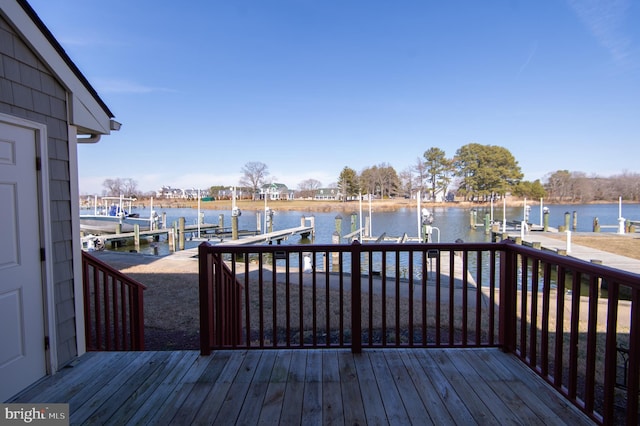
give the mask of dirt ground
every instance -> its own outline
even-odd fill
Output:
[[[625,234],[623,235],[611,233],[574,233],[571,237],[572,244],[593,248],[620,255],[640,260],[640,234]],[[556,234],[546,232],[545,236],[555,238],[566,241],[566,236],[560,233]]]

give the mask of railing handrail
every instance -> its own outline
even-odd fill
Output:
[[[143,292],[146,286],[114,268],[87,252],[82,251],[82,265],[85,319],[85,335],[87,351],[114,350],[144,350],[144,297]]]

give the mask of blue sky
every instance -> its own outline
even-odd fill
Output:
[[[507,147],[517,160],[527,180],[541,179],[560,168],[602,176],[638,171],[640,128],[640,2],[631,0],[463,0],[441,1],[413,0],[251,0],[178,2],[138,0],[29,0],[32,6],[124,126],[95,145],[79,146],[80,193],[100,193],[105,178],[133,178],[144,192],[164,186],[205,188],[214,185],[237,185],[245,163],[259,160],[268,166],[272,179],[294,188],[305,179],[316,179],[326,186],[336,181],[345,165],[357,170],[387,162],[399,172],[411,167],[429,147],[441,147],[450,158],[459,147],[472,142]]]

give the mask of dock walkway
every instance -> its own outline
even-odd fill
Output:
[[[593,248],[579,245],[571,243],[570,249],[567,253],[567,246],[566,235],[562,239],[546,236],[544,232],[534,232],[525,235],[521,243],[533,247],[535,242],[541,244],[541,249],[556,252],[566,252],[566,255],[575,258],[589,262],[598,261],[603,265],[625,271],[640,274],[640,260],[639,260]],[[521,234],[509,233],[508,238],[512,240],[520,239]],[[605,245],[607,236],[603,234],[603,245]]]
[[[314,226],[301,226],[298,227],[275,231],[266,233],[242,238],[235,240],[226,240],[218,243],[222,245],[246,245],[264,243],[269,243],[275,240],[279,243],[282,240],[284,240],[291,236],[298,234],[303,236],[313,234],[314,230]]]

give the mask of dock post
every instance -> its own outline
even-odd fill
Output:
[[[565,212],[564,223],[564,229],[565,231],[570,229],[570,214],[569,212]]]
[[[351,216],[351,233],[355,233],[356,229],[357,229],[356,226],[357,226],[356,223],[357,215],[356,213],[352,213]]]
[[[369,229],[370,231],[370,218],[368,215],[366,218],[365,216],[364,234],[365,237],[371,237],[373,236],[368,234],[370,234]]]
[[[179,227],[178,231],[179,233],[178,238],[179,236],[178,245],[178,250],[182,251],[183,250],[185,249],[185,219],[184,217],[180,217],[178,223],[178,227]]]
[[[221,232],[223,230],[224,226],[224,214],[219,214],[218,223],[218,228]]]
[[[331,262],[332,266],[331,268],[333,272],[338,272],[339,270],[339,254],[337,251],[333,251],[332,253],[331,251]],[[332,244],[340,244],[341,235],[340,237],[340,235],[337,231],[332,234]]]
[[[476,211],[475,209],[471,209],[470,214],[470,228],[475,230],[476,228]]]
[[[573,211],[573,217],[572,230],[575,231],[577,230],[577,211]]]
[[[232,240],[236,240],[239,238],[238,233],[238,216],[236,215],[232,215]]]
[[[549,225],[549,219],[550,213],[548,210],[543,213],[543,231],[546,232],[548,231]]]
[[[167,235],[167,239],[169,247],[169,251],[171,252],[175,252],[175,239],[174,228],[169,228]]]
[[[342,217],[339,215],[338,214],[335,218],[335,230],[338,235],[338,243],[341,236],[342,226]]]
[[[167,227],[167,216],[166,212],[163,212],[162,215],[162,225],[163,229],[166,229]]]
[[[595,217],[593,221],[593,232],[600,232],[600,228],[599,219],[598,217]]]
[[[490,233],[490,214],[488,213],[486,213],[484,217],[484,221],[485,235],[489,235]]]
[[[262,222],[261,213],[260,211],[256,211],[256,228],[257,234],[262,234]]]
[[[140,225],[138,224],[134,224],[134,245],[136,252],[139,252],[140,250]]]

